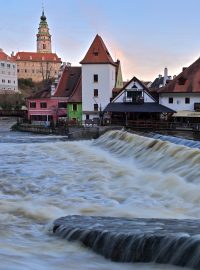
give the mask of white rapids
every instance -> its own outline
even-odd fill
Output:
[[[57,138],[53,140],[51,136],[39,136],[15,133],[0,133],[0,249],[1,270],[8,270],[46,270],[76,269],[87,270],[112,270],[116,269],[153,270],[173,270],[181,268],[167,265],[116,263],[109,261],[76,243],[69,243],[64,240],[55,238],[51,233],[52,223],[56,218],[68,215],[94,215],[120,217],[169,218],[188,218],[193,219],[200,218],[199,204],[200,200],[200,149],[191,148],[158,139],[150,138],[119,131],[112,131],[104,135],[97,140],[68,142]]]

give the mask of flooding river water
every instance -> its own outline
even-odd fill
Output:
[[[1,120],[0,125],[0,259],[0,269],[5,270],[59,270],[63,269],[76,270],[116,270],[120,269],[147,270],[173,270],[182,268],[166,265],[116,263],[109,261],[76,243],[67,242],[52,235],[52,222],[59,217],[73,214],[124,217],[132,218],[137,217],[152,218],[200,218],[199,204],[200,200],[200,151],[197,142],[182,139],[182,141],[171,136],[166,136],[151,134],[151,138],[117,131],[110,132],[96,140],[67,142],[63,137],[40,136],[23,133],[9,132],[9,124]]]

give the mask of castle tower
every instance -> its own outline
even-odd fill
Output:
[[[46,16],[44,14],[44,9],[40,18],[40,22],[38,30],[37,39],[37,52],[40,53],[52,53],[51,44],[51,36],[49,32],[48,24],[46,18]]]

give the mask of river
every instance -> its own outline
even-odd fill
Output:
[[[76,243],[72,243],[55,237],[52,233],[52,222],[59,217],[73,214],[88,215],[95,215],[132,218],[136,217],[151,218],[200,218],[199,204],[200,200],[200,172],[199,168],[200,158],[200,151],[196,141],[178,139],[166,136],[153,134],[149,137],[118,131],[109,132],[96,140],[67,142],[64,137],[40,136],[23,133],[9,132],[10,123],[1,120],[0,125],[0,259],[0,270],[59,270],[63,269],[78,270],[116,270],[120,269],[129,270],[177,270],[182,268],[168,265],[116,263],[109,261]]]

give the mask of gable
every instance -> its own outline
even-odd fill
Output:
[[[113,60],[107,48],[106,47],[104,42],[102,38],[98,35],[97,34],[89,49],[86,54],[84,58],[80,63],[83,64],[110,64],[116,66],[116,64]]]
[[[146,87],[146,86],[139,81],[135,76],[130,82],[126,84],[120,93],[114,98],[112,102],[116,103],[119,102],[124,102],[128,101],[128,97],[130,96],[131,92],[134,92],[139,94],[137,95],[141,95],[142,98],[143,96],[144,103],[153,102],[155,102],[155,99],[151,96]]]

